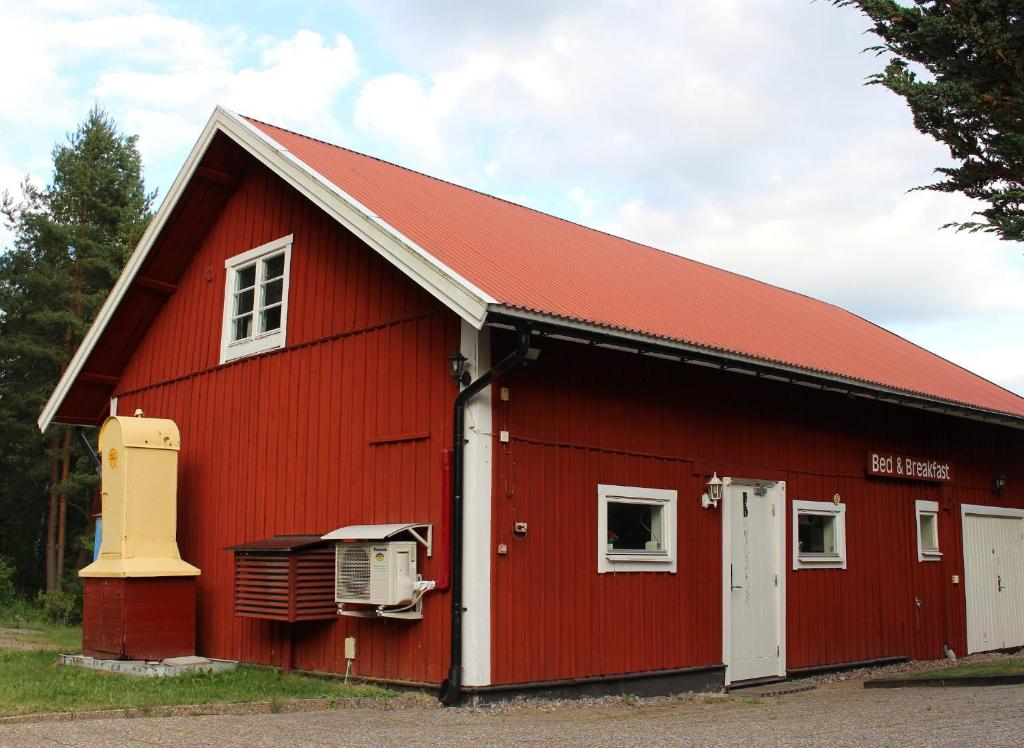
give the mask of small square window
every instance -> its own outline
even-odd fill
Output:
[[[915,509],[917,529],[918,553],[919,561],[936,561],[941,560],[942,555],[939,548],[938,521],[938,503],[934,501],[916,500]]]
[[[831,556],[837,555],[836,536],[836,516],[832,514],[819,514],[801,513],[798,520],[798,538],[800,555],[808,555],[817,554]]]
[[[845,531],[845,504],[813,501],[793,501],[793,569],[818,568],[846,568]]]
[[[292,237],[290,235],[230,258],[225,264],[227,275],[225,302],[225,316],[221,352],[221,363],[237,358],[285,346],[288,293],[288,275]]]
[[[622,502],[611,499],[607,503],[608,549],[609,553],[664,553],[663,532],[663,505],[639,504]]]
[[[674,548],[676,491],[672,490],[605,485],[601,483],[598,487],[598,572],[637,571],[660,571],[675,572],[676,567]]]

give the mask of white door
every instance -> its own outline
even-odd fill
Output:
[[[729,646],[726,663],[729,667],[729,682],[733,682],[783,674],[780,655],[780,602],[779,529],[783,520],[780,509],[777,516],[773,494],[778,488],[757,491],[753,486],[732,484],[728,493],[726,507],[728,528],[729,562],[724,570],[726,577],[723,584],[728,595]]]
[[[1014,647],[1024,645],[1024,513],[983,514],[984,507],[965,508],[963,518],[966,610],[967,618],[967,640],[969,653]]]

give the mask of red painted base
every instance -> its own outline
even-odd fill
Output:
[[[167,658],[195,654],[196,608],[196,577],[160,577],[156,578],[84,578],[83,654],[102,659],[161,660]]]

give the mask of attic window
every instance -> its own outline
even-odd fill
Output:
[[[293,236],[289,235],[229,258],[225,263],[226,273],[225,300],[220,363],[285,346],[286,332],[290,254]]]

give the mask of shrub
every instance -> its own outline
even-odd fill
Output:
[[[14,579],[15,569],[13,564],[8,558],[0,556],[0,608],[6,608],[14,603],[17,597],[13,579]]]
[[[39,591],[36,599],[37,603],[47,620],[58,625],[67,625],[81,621],[81,598],[73,591],[59,590]]]

